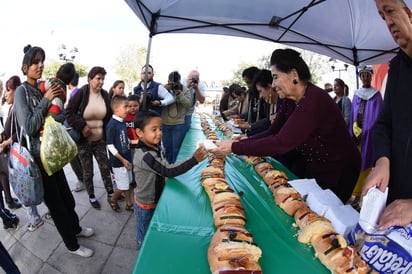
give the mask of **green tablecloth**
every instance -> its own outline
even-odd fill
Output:
[[[200,173],[209,163],[205,160],[186,173],[173,179],[169,179],[157,207],[144,242],[138,256],[133,273],[141,274],[180,273],[178,274],[210,273],[209,265],[207,259],[207,249],[215,230],[210,202],[206,193],[202,188]],[[262,250],[262,257],[259,261],[264,273],[331,273],[314,256],[314,251],[310,246],[299,243],[296,237],[297,229],[293,227],[293,218],[284,213],[275,203],[270,191],[251,165],[237,157],[231,155],[226,158],[225,170],[226,179],[233,189],[240,195],[247,219],[246,227],[253,235],[254,241]],[[182,159],[192,155],[198,141],[206,139],[200,128],[199,120],[195,118],[192,123],[192,127],[186,135],[180,151],[178,159]],[[276,161],[270,160],[275,168],[286,171],[291,178],[296,178]]]

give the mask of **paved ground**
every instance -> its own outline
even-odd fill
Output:
[[[94,228],[96,234],[89,238],[80,238],[79,243],[94,250],[94,255],[89,258],[83,258],[69,253],[55,227],[52,220],[45,220],[45,224],[32,233],[27,230],[28,222],[25,208],[12,211],[20,218],[19,229],[11,231],[0,228],[0,237],[1,241],[8,251],[23,274],[42,273],[52,274],[67,273],[81,273],[85,274],[100,273],[114,273],[119,274],[132,272],[137,255],[135,240],[135,219],[134,214],[124,210],[125,202],[118,202],[123,212],[117,213],[112,210],[107,202],[105,191],[95,162],[95,176],[94,180],[95,194],[102,206],[102,210],[96,210],[91,207],[85,190],[77,193],[73,192],[76,202],[76,211],[79,216],[81,225]],[[64,168],[71,188],[73,188],[77,180],[69,165]],[[47,212],[46,206],[42,204],[37,207],[42,216]],[[0,267],[0,274],[4,272]]]

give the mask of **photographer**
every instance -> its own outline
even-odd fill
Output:
[[[190,92],[191,97],[190,106],[190,107],[186,114],[185,119],[185,132],[190,128],[192,116],[196,104],[196,100],[203,104],[205,100],[205,91],[203,86],[200,82],[200,75],[198,71],[197,70],[193,70],[189,73],[186,85]]]
[[[174,163],[175,161],[186,132],[185,127],[185,116],[190,106],[191,100],[190,90],[181,84],[181,75],[176,71],[172,71],[168,77],[168,82],[165,86],[169,92],[174,97],[175,102],[165,107],[162,112],[162,119],[163,123],[162,128],[163,133],[162,142],[164,147],[166,159],[170,163]]]
[[[142,67],[141,74],[141,82],[133,89],[133,93],[138,96],[140,104],[143,111],[143,105],[147,109],[153,110],[160,114],[162,113],[162,107],[166,106],[174,102],[174,98],[166,89],[166,88],[159,83],[153,80],[154,72],[153,68],[149,63],[147,73],[146,72],[146,65]],[[144,90],[144,85],[146,74],[147,76],[147,87],[146,94],[147,95],[143,96]],[[146,102],[144,104],[143,99],[145,97]]]

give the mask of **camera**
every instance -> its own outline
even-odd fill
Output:
[[[149,109],[151,107],[151,103],[154,99],[155,100],[152,93],[148,92],[146,92],[145,96],[144,100],[145,98],[145,103],[144,101],[146,108],[147,109]]]
[[[191,81],[193,84],[198,84],[198,79],[194,78],[192,78]]]
[[[183,88],[182,84],[177,82],[173,82],[172,85],[172,90],[174,91],[179,90],[183,90]]]

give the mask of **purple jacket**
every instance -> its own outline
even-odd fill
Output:
[[[373,153],[372,136],[372,130],[376,122],[382,107],[382,97],[380,92],[376,92],[371,98],[366,101],[364,113],[364,117],[361,138],[360,142],[361,150],[361,171],[365,170],[372,167],[374,163]],[[356,90],[352,102],[352,109],[349,127],[350,136],[354,137],[353,130],[353,125],[356,120],[362,99],[356,95]]]
[[[349,167],[360,170],[360,154],[355,144],[350,136],[341,113],[338,107],[331,97],[323,90],[316,86],[309,84],[303,97],[298,104],[289,99],[284,100],[275,120],[267,131],[247,139],[232,144],[232,151],[236,154],[244,155],[267,156],[279,156],[295,149],[301,153],[306,162],[306,172],[305,177],[316,179],[319,185],[323,188],[335,188],[342,176],[344,170]]]

